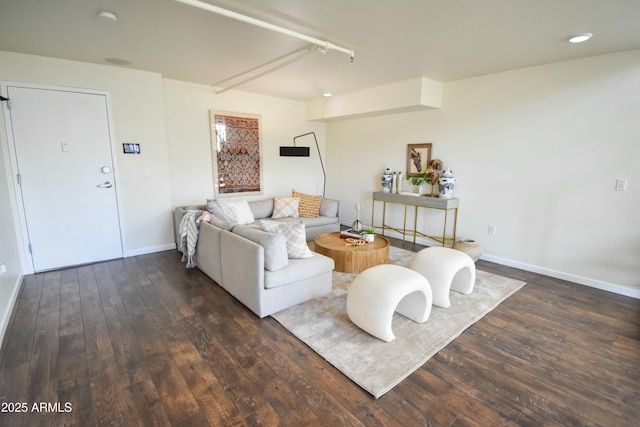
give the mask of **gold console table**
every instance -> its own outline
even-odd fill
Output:
[[[454,243],[456,238],[456,230],[459,200],[458,198],[447,199],[405,194],[378,192],[373,192],[372,215],[372,224],[375,224],[375,208],[376,202],[383,202],[382,222],[381,226],[372,225],[376,229],[381,229],[384,237],[386,228],[403,234],[403,241],[405,241],[407,234],[413,235],[413,242],[415,245],[417,236],[425,237],[441,243],[443,247],[447,242]],[[417,230],[418,222],[418,212],[419,208],[433,209],[437,210],[444,211],[443,230],[442,235],[428,235]],[[386,224],[386,213],[387,203],[398,204],[404,205],[404,217],[403,228],[394,227]],[[407,210],[410,206],[414,208],[414,221],[412,229],[407,229]],[[450,211],[453,211],[453,225],[452,235],[447,236],[447,224],[449,217]]]

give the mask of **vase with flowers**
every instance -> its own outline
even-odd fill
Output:
[[[434,187],[438,182],[440,175],[438,171],[442,169],[443,164],[441,160],[437,159],[434,159],[423,173],[415,174],[411,176],[407,176],[406,179],[411,182],[414,186],[418,186],[418,194],[430,197],[438,197],[438,194],[434,194]],[[424,189],[424,184],[428,184],[432,187],[427,195]]]

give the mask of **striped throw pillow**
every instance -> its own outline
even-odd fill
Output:
[[[274,206],[272,215],[272,219],[287,218],[299,218],[299,211],[298,213],[300,199],[296,197],[286,198],[288,197],[279,197],[275,196],[274,199]]]
[[[314,256],[312,252],[307,245],[305,227],[303,223],[286,223],[266,220],[262,220],[261,225],[264,231],[280,234],[284,237],[287,249],[288,259],[302,258],[309,258]]]

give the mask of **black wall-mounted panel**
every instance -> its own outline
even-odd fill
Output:
[[[298,147],[284,146],[280,146],[280,156],[304,157],[310,157],[310,151],[309,147]]]

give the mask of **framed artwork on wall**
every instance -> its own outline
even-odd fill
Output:
[[[262,194],[263,188],[261,131],[260,121],[261,117],[257,115],[220,112],[211,110],[210,115],[213,159],[214,185],[215,196],[249,195]]]
[[[431,162],[431,155],[432,143],[424,143],[420,144],[407,144],[407,160],[406,175],[407,177],[414,176],[418,176],[424,173]]]

